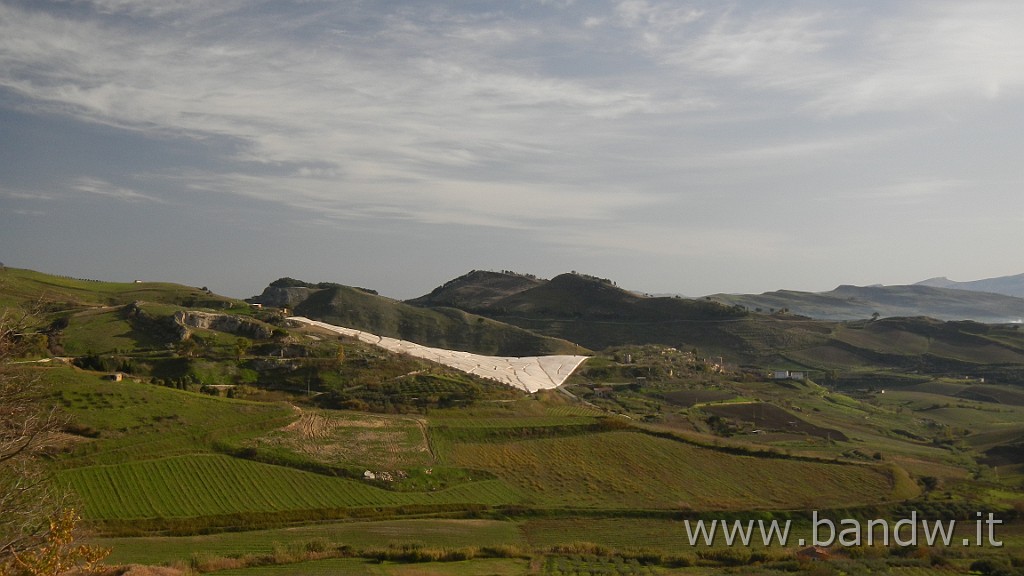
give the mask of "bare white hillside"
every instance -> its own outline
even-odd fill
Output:
[[[303,317],[289,317],[294,321],[318,327],[343,335],[357,338],[361,341],[375,345],[387,350],[429,360],[472,374],[499,382],[531,393],[543,389],[550,389],[559,387],[587,357],[583,356],[565,355],[525,357],[504,357],[488,356],[423,346],[412,342],[391,338],[313,320]]]

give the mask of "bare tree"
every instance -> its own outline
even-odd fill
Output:
[[[21,354],[20,348],[35,316],[32,312],[3,307],[0,311],[0,559],[37,546],[45,537],[51,520],[63,506],[63,499],[49,481],[36,456],[54,440],[55,435],[64,425],[66,420],[51,401],[49,406],[36,372],[14,362]]]

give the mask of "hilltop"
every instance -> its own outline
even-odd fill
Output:
[[[426,295],[405,302],[409,304],[427,307],[452,307],[470,311],[487,308],[502,299],[545,283],[545,281],[534,276],[509,272],[497,272],[473,270],[438,287]]]

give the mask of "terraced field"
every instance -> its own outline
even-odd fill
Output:
[[[114,382],[102,379],[98,375],[63,367],[41,369],[40,376],[54,388],[54,401],[74,418],[77,430],[93,437],[56,461],[57,467],[68,468],[101,464],[112,464],[194,453],[211,452],[215,441],[223,442],[268,432],[292,422],[296,417],[294,411],[286,405],[226,399],[130,381]]]
[[[769,429],[777,431],[784,431],[840,441],[847,441],[846,435],[837,430],[816,426],[774,405],[760,402],[744,402],[715,405],[703,407],[705,411],[723,417],[750,423],[756,428]]]

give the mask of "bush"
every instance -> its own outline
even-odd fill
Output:
[[[974,561],[970,566],[970,570],[986,576],[1016,576],[1022,574],[1023,572],[1012,567],[1009,560],[1002,558],[987,558]]]

